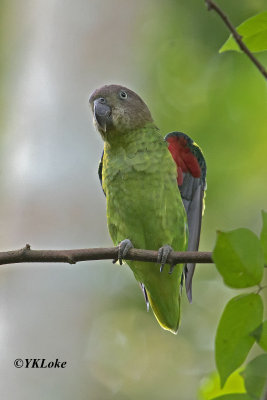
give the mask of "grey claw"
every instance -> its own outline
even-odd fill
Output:
[[[125,239],[119,243],[118,258],[120,265],[122,265],[122,259],[125,258],[129,250],[134,247],[132,243],[129,239]]]
[[[167,245],[165,245],[158,250],[158,255],[157,262],[161,264],[160,268],[160,272],[162,272],[165,265],[167,261],[168,257],[173,250],[171,246]],[[172,266],[171,267],[172,269]]]
[[[169,274],[173,274],[172,273],[176,264],[172,264],[170,267]]]

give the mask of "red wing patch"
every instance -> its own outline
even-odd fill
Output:
[[[177,180],[179,186],[181,186],[183,182],[183,172],[190,172],[192,176],[197,178],[201,176],[201,169],[198,162],[197,157],[193,153],[191,149],[188,145],[186,138],[182,136],[170,136],[166,138],[168,144],[168,148],[177,166],[177,171],[178,175]]]

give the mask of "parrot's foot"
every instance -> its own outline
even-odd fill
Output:
[[[165,265],[170,254],[173,250],[171,246],[167,245],[165,245],[159,249],[158,252],[158,257],[157,262],[161,264],[160,268],[160,272],[162,272]],[[175,266],[175,264],[173,264],[170,266],[170,270],[169,273],[171,274]]]
[[[125,258],[129,250],[134,247],[132,243],[129,239],[125,239],[119,243],[118,258],[114,260],[113,259],[113,263],[116,263],[119,259],[119,264],[122,265],[122,259]]]

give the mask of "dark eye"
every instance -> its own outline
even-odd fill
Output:
[[[122,90],[123,91],[120,91],[119,95],[121,99],[126,99],[127,97],[127,93],[126,92]]]

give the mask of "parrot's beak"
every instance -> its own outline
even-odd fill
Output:
[[[96,124],[105,132],[106,132],[107,128],[107,126],[111,124],[112,120],[111,119],[111,109],[109,105],[107,104],[105,99],[101,97],[95,100],[94,101],[94,108],[93,106],[94,112],[94,116]]]

